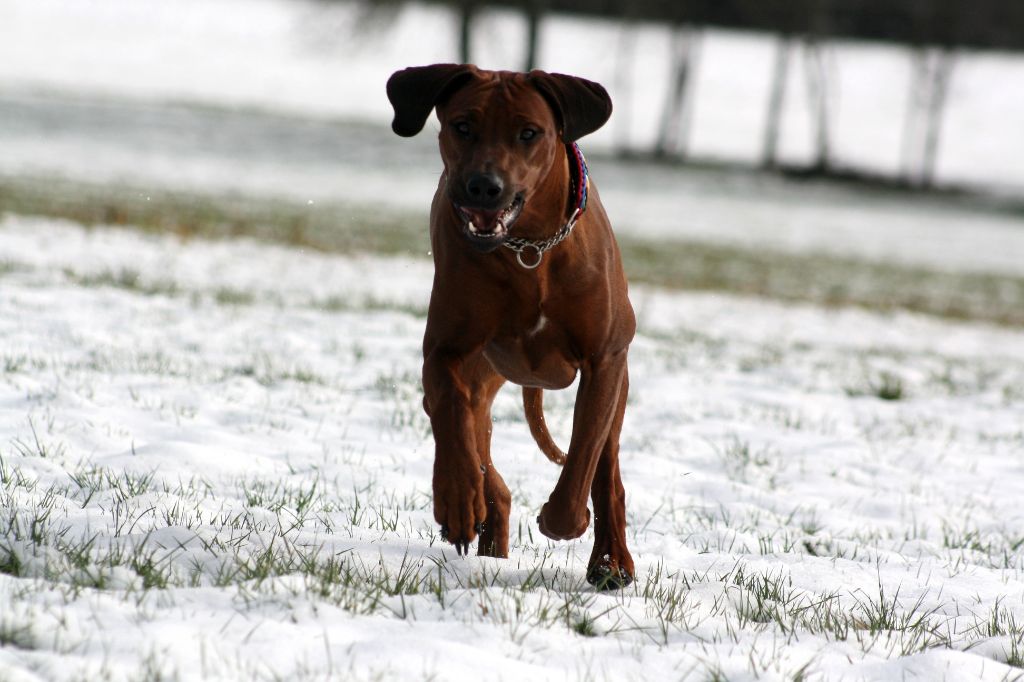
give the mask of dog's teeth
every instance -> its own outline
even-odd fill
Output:
[[[477,233],[478,231],[477,227],[476,227],[472,221],[468,222],[468,227],[471,233]]]

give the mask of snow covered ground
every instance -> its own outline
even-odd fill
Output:
[[[315,254],[246,242],[203,242],[11,216],[0,219],[0,670],[2,679],[474,679],[483,672],[488,679],[1013,679],[1024,663],[1024,331],[916,317],[793,306],[736,297],[633,288],[641,329],[631,353],[633,388],[623,436],[623,472],[638,581],[621,594],[594,594],[583,579],[591,538],[552,545],[538,535],[533,519],[558,474],[531,443],[514,390],[502,391],[495,409],[495,460],[513,491],[511,559],[458,558],[439,538],[430,511],[431,440],[418,396],[419,344],[431,273],[425,261]],[[563,444],[571,424],[572,391],[547,394],[547,418]]]
[[[324,255],[248,241],[208,242],[0,214],[0,680],[197,679],[507,679],[1016,679],[1024,663],[1024,331],[896,313],[831,310],[723,295],[632,289],[641,329],[631,353],[632,392],[623,437],[623,468],[638,581],[622,594],[595,594],[583,579],[591,538],[553,545],[538,535],[533,519],[558,475],[532,443],[513,389],[501,393],[495,408],[495,458],[514,494],[510,560],[459,558],[440,539],[431,515],[429,425],[420,407],[419,348],[432,271],[424,259]],[[63,179],[138,191],[213,194],[423,214],[440,168],[431,133],[405,141],[390,136],[382,82],[396,67],[453,59],[454,22],[442,11],[413,5],[385,24],[363,25],[344,4],[284,0],[5,0],[0,12],[0,178]],[[623,140],[649,145],[664,96],[667,30],[555,20],[544,26],[542,64],[605,82],[618,103],[610,126],[585,142],[606,205],[621,233],[963,272],[1024,276],[1022,219],[939,200],[617,162],[600,154]],[[1024,89],[1024,60],[1003,55],[964,55],[955,74],[939,178],[1020,188],[1024,183]],[[763,37],[712,32],[703,43],[690,147],[697,154],[741,160],[756,156],[772,43]],[[830,57],[842,88],[834,112],[838,159],[886,171],[897,169],[908,55],[888,48],[843,44]],[[503,13],[483,13],[476,49],[484,65],[518,68],[521,21]],[[810,136],[799,82],[792,82],[782,156],[805,159]],[[546,415],[560,442],[568,442],[574,390],[547,394]]]

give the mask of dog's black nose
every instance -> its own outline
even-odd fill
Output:
[[[496,200],[503,193],[504,187],[501,178],[494,174],[490,173],[474,173],[469,178],[466,185],[466,188],[469,198],[483,202],[488,202]]]

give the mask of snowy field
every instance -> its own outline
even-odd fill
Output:
[[[621,594],[595,594],[583,579],[592,536],[554,545],[537,534],[534,519],[558,474],[531,443],[515,390],[503,390],[495,407],[495,459],[514,494],[510,560],[460,558],[440,539],[430,511],[431,437],[420,406],[419,349],[431,273],[425,260],[330,256],[247,242],[201,242],[8,216],[0,226],[0,680],[191,679],[452,679],[654,680],[843,679],[1001,680],[1019,678],[1024,659],[1024,331],[896,314],[815,309],[720,295],[632,289],[641,328],[630,357],[633,385],[623,438],[622,464],[637,581]],[[573,390],[548,394],[547,417],[560,442],[568,442]]]
[[[431,511],[432,438],[421,406],[420,345],[432,272],[427,258],[318,253],[252,241],[206,241],[2,213],[18,191],[56,207],[81,189],[101,209],[109,197],[175,208],[231,203],[322,213],[332,230],[375,230],[366,215],[420,226],[440,169],[432,127],[412,141],[393,137],[382,83],[398,67],[455,59],[455,21],[442,10],[417,4],[367,24],[346,4],[299,0],[4,0],[0,12],[0,680],[469,680],[998,680],[1024,677],[1024,327],[633,286],[640,328],[631,353],[631,392],[621,448],[636,583],[620,594],[596,594],[584,579],[593,534],[557,545],[538,535],[534,519],[559,474],[529,438],[517,390],[506,388],[495,402],[494,458],[513,493],[511,559],[460,558],[440,538]],[[692,245],[779,260],[772,275],[822,289],[821,271],[842,264],[868,310],[919,296],[945,314],[1013,321],[1024,270],[1024,218],[964,201],[615,160],[608,152],[626,143],[644,149],[653,142],[669,78],[664,63],[673,37],[665,28],[552,19],[542,26],[541,65],[605,82],[617,104],[610,124],[583,143],[624,248],[663,243],[665,254]],[[937,179],[1016,196],[1024,183],[1024,58],[965,52],[954,71]],[[756,161],[774,44],[767,36],[709,31],[700,50],[688,148],[703,158]],[[896,173],[911,62],[904,50],[842,43],[828,52],[836,161]],[[489,10],[478,17],[475,56],[484,67],[519,68],[523,21]],[[799,163],[811,155],[802,58],[794,58],[780,156]],[[546,419],[562,445],[569,441],[574,388],[546,395]],[[422,251],[410,230],[405,251]]]

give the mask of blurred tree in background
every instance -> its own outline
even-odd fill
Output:
[[[761,162],[764,167],[776,167],[779,134],[793,52],[799,47],[804,59],[815,152],[808,173],[831,172],[830,103],[834,87],[824,55],[831,40],[856,40],[898,44],[909,49],[913,62],[902,140],[902,180],[913,185],[930,186],[934,179],[948,89],[959,50],[1024,51],[1024,0],[427,0],[450,7],[458,24],[458,54],[461,62],[473,62],[473,18],[487,7],[522,12],[527,24],[522,69],[537,68],[540,25],[547,14],[602,18],[627,24],[650,22],[672,26],[673,45],[669,55],[670,83],[652,154],[657,157],[685,157],[688,83],[704,29],[713,28],[762,32],[775,37],[776,47],[763,134]],[[406,0],[333,0],[355,2],[368,17],[391,18]]]

